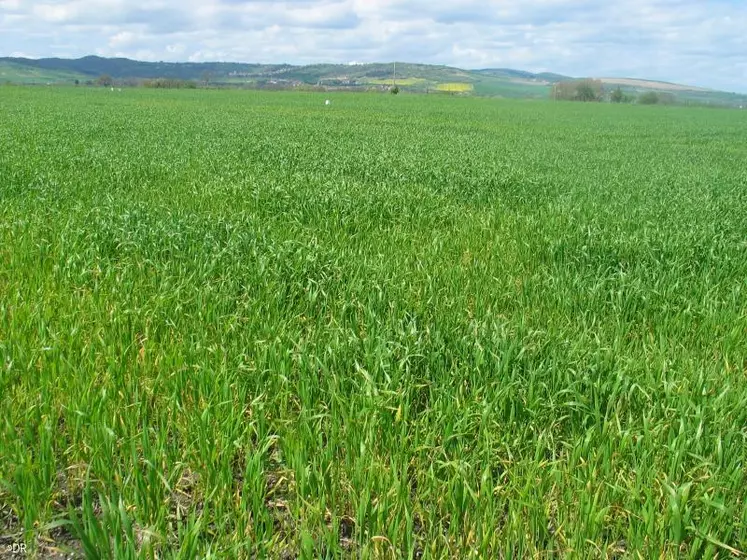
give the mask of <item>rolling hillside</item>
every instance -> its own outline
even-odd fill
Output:
[[[0,59],[0,83],[6,82],[28,84],[65,83],[73,83],[77,79],[80,81],[90,79],[85,74],[63,69],[47,68],[31,65],[13,62],[8,59]]]
[[[226,85],[252,87],[290,87],[313,86],[341,88],[385,88],[393,84],[393,64],[387,63],[351,65],[321,64],[304,66],[231,63],[186,63],[144,62],[121,58],[105,58],[90,56],[79,59],[50,58],[46,59],[0,58],[0,63],[13,68],[0,81],[27,83],[71,83],[76,80],[93,82],[100,76],[105,74],[119,80],[136,80],[162,78],[198,81],[215,85]],[[405,90],[417,92],[432,92],[471,93],[482,95],[519,98],[547,97],[551,81],[544,76],[518,71],[505,70],[494,72],[490,70],[472,71],[449,67],[420,64],[398,63],[396,84]]]
[[[161,78],[197,81],[215,86],[274,88],[278,89],[312,87],[351,89],[385,89],[395,83],[393,63],[383,63],[342,65],[338,64],[320,64],[304,66],[214,62],[208,63],[174,62],[145,62],[122,58],[102,58],[95,55],[77,59],[48,58],[44,59],[0,58],[0,83],[51,84],[94,83],[99,76],[108,75],[119,81],[133,81]],[[430,92],[512,98],[547,98],[553,83],[573,78],[555,73],[533,73],[514,69],[496,68],[469,70],[445,66],[405,63],[396,63],[396,84],[405,91],[418,92]],[[637,94],[644,91],[673,92],[679,101],[736,106],[747,105],[747,96],[670,83],[628,78],[600,78],[609,89],[619,87],[628,92]]]

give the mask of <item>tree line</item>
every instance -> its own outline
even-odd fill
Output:
[[[95,82],[86,82],[86,85],[95,85],[103,87],[112,87],[116,85],[121,85],[133,87],[139,86],[148,88],[163,89],[196,89],[198,85],[196,81],[192,80],[186,80],[174,78],[138,79],[116,80],[108,75],[104,74],[99,76]],[[79,86],[79,81],[75,79],[75,84]]]
[[[637,95],[622,90],[619,86],[611,91],[606,91],[601,80],[587,79],[565,80],[557,82],[551,88],[550,97],[554,100],[589,102],[636,103],[645,105],[664,104],[674,104],[677,100],[673,93],[649,91]],[[157,89],[194,89],[198,87],[198,81],[173,78],[115,80],[111,76],[104,74],[97,78],[95,82],[87,80],[86,85],[96,85],[104,87],[112,87],[116,84],[134,87],[138,86]],[[207,87],[210,83],[212,74],[203,73],[201,83]],[[395,94],[399,92],[399,88],[394,88],[390,91]],[[75,79],[75,84],[79,86],[79,81]]]
[[[676,102],[676,97],[673,93],[651,91],[642,93],[638,95],[623,91],[619,86],[610,92],[606,91],[601,80],[587,79],[579,80],[565,80],[553,84],[550,94],[551,99],[568,101],[595,102],[609,101],[613,103],[635,103],[647,105],[662,104],[672,104]]]

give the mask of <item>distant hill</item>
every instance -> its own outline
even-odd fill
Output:
[[[630,78],[614,78],[604,77],[598,78],[608,89],[619,88],[629,93],[638,94],[649,91],[672,94],[682,102],[709,105],[720,105],[736,107],[747,107],[747,95],[667,82]]]
[[[62,69],[48,68],[20,63],[12,62],[13,59],[4,59],[0,58],[0,83],[6,82],[28,84],[74,82],[75,79],[82,80],[89,79],[85,74],[70,71]]]
[[[303,66],[213,62],[199,63],[142,62],[123,58],[102,58],[95,55],[77,59],[48,58],[44,59],[0,58],[0,82],[29,83],[51,83],[94,82],[100,75],[107,75],[121,81],[163,78],[198,81],[215,85],[276,88],[312,86],[330,88],[384,89],[395,83],[393,63],[355,64],[320,64]],[[506,70],[495,73],[489,70],[473,71],[445,66],[405,63],[397,63],[396,84],[403,89],[416,92],[440,92],[521,98],[547,98],[552,81],[543,75],[536,75],[525,72]]]
[[[680,91],[688,91],[711,92],[716,91],[710,89],[665,82],[649,80],[626,78],[596,78],[605,84],[610,85],[624,87],[630,87],[650,90],[669,91],[675,92]]]
[[[554,83],[563,80],[572,79],[568,76],[559,74],[544,72],[546,73],[533,73],[525,71],[501,68],[495,69],[485,69],[475,70],[472,72],[485,76],[489,76],[532,81],[542,81],[550,83]]]
[[[121,82],[163,78],[196,81],[217,86],[268,88],[289,88],[310,87],[344,89],[385,89],[395,83],[393,63],[361,64],[320,64],[303,66],[215,62],[198,63],[188,62],[145,62],[122,58],[106,58],[95,56],[88,56],[78,59],[47,58],[43,59],[13,58],[0,58],[0,83],[49,84],[92,83],[101,75],[108,75]],[[549,72],[539,73],[503,68],[468,70],[445,66],[405,63],[396,63],[396,84],[405,91],[422,92],[434,92],[514,98],[547,98],[554,83],[574,78]],[[619,87],[633,93],[650,90],[675,93],[678,99],[703,103],[747,105],[747,96],[709,90],[683,85],[628,78],[601,78],[608,87]]]

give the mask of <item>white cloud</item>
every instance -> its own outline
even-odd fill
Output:
[[[185,44],[178,43],[176,44],[171,44],[166,46],[166,52],[173,55],[181,55],[185,53],[187,49]]]
[[[139,35],[131,31],[121,31],[111,36],[108,42],[109,47],[113,49],[120,49],[128,47],[133,45],[137,43],[139,39]]]
[[[269,0],[152,0],[135,8],[129,0],[0,0],[0,55],[20,51],[36,55],[76,57],[93,53],[159,60],[211,60],[297,63],[401,60],[453,65],[470,68],[498,66],[540,71],[546,70],[580,76],[622,75],[682,82],[747,92],[747,70],[745,30],[747,26],[747,3],[740,0],[634,0],[606,3],[591,0],[445,0],[291,0],[282,3]]]

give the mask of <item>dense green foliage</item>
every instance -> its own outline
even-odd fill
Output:
[[[656,92],[650,91],[652,92],[646,92],[640,95],[638,99],[638,103],[645,105],[651,105],[658,104],[660,100],[659,96]]]
[[[635,100],[632,96],[622,91],[622,90],[619,86],[613,90],[610,94],[610,102],[615,103],[629,103]]]
[[[704,558],[747,550],[747,166],[747,113],[695,109],[380,95],[325,95],[255,92],[0,88],[0,96],[0,426],[0,536],[44,550],[64,543],[93,557],[333,557],[514,558],[556,555]]]

